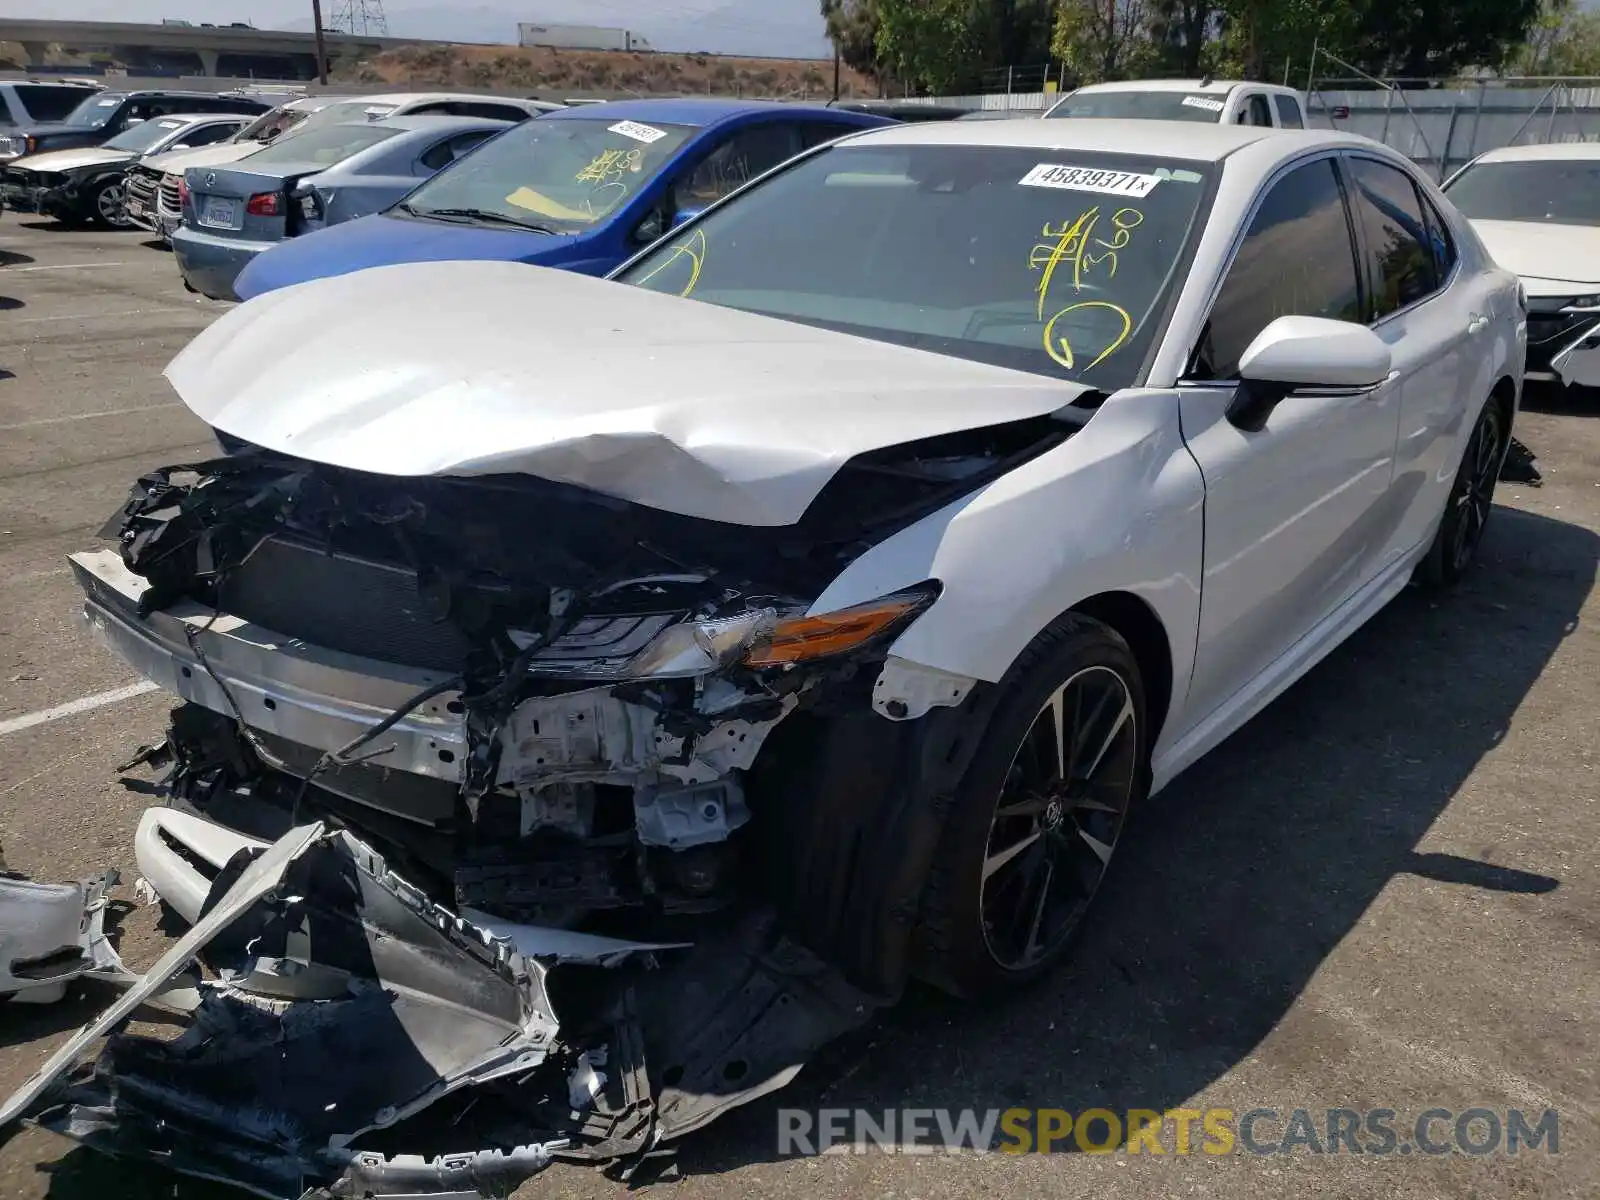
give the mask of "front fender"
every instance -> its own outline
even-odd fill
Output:
[[[1083,429],[1064,443],[871,548],[842,572],[812,606],[812,613],[825,613],[937,578],[944,586],[939,599],[893,643],[889,652],[898,659],[977,681],[998,682],[1026,646],[1057,617],[1092,595],[1128,591],[1147,602],[1167,631],[1173,674],[1172,702],[1165,730],[1183,728],[1178,712],[1192,671],[1197,633],[1203,560],[1204,482],[1182,439],[1175,390],[1122,391],[1105,402]]]

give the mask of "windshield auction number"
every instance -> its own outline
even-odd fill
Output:
[[[1055,312],[1047,321],[1045,316],[1058,276],[1064,268],[1070,270],[1072,294],[1082,294],[1087,276],[1094,271],[1108,281],[1115,278],[1119,263],[1118,254],[1132,241],[1133,233],[1145,220],[1140,210],[1124,206],[1111,214],[1106,238],[1094,236],[1101,221],[1101,209],[1097,206],[1081,212],[1073,221],[1054,226],[1048,222],[1041,229],[1041,240],[1031,248],[1028,269],[1042,273],[1036,290],[1038,319],[1043,323],[1042,336],[1044,349],[1053,361],[1068,369],[1077,369],[1078,356],[1065,332],[1058,327],[1072,314],[1098,310],[1112,314],[1120,327],[1115,336],[1085,368],[1093,368],[1123,346],[1133,331],[1133,318],[1123,307],[1105,299],[1075,300]]]

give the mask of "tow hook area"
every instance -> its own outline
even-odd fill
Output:
[[[626,1177],[723,1112],[787,1084],[822,1045],[870,1020],[883,1002],[852,987],[815,956],[782,937],[767,916],[728,917],[690,945],[646,944],[451,913],[390,870],[381,855],[348,832],[300,825],[269,846],[188,816],[146,822],[142,842],[189,836],[214,858],[234,847],[206,893],[194,926],[150,973],[69,1043],[0,1109],[0,1123],[22,1118],[115,1157],[145,1159],[270,1198],[502,1195],[558,1159],[608,1164]],[[171,1041],[114,1032],[139,1005],[167,996],[198,955],[212,976],[194,985],[187,1026]],[[111,1035],[91,1062],[92,1045]]]

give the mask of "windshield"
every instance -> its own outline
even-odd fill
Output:
[[[372,126],[368,124],[342,123],[315,129],[307,129],[303,126],[291,136],[274,141],[249,156],[252,169],[259,164],[284,163],[330,166],[340,162],[361,151],[397,135],[402,130]]]
[[[691,127],[588,118],[540,118],[513,127],[438,174],[406,198],[406,210],[418,215],[445,210],[491,213],[512,221],[549,227],[565,233],[598,224],[643,189],[694,131]]]
[[[187,126],[189,122],[170,119],[152,119],[133,125],[104,144],[106,149],[139,152],[144,152]]]
[[[268,142],[304,122],[309,115],[305,110],[282,106],[263,115],[239,131],[232,140],[236,142]]]
[[[116,112],[126,98],[126,94],[98,92],[92,94],[75,107],[63,120],[63,124],[83,128],[99,128],[105,125]]]
[[[1225,107],[1225,98],[1219,95],[1160,90],[1149,91],[1115,90],[1099,92],[1081,92],[1070,95],[1046,115],[1050,118],[1073,118],[1145,119],[1218,123]]]
[[[1079,151],[981,147],[844,145],[798,163],[674,235],[616,277],[658,291],[969,359],[1080,381],[1108,391],[1131,384],[1139,373],[1200,207],[1211,165]]]
[[[1450,182],[1445,194],[1468,219],[1498,220],[1593,226],[1600,225],[1600,159],[1489,162],[1466,168]]]

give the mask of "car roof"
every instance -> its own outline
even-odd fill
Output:
[[[1529,161],[1569,161],[1600,160],[1600,143],[1586,142],[1563,142],[1503,147],[1483,153],[1475,161],[1481,163]]]
[[[1349,146],[1374,145],[1369,139],[1322,130],[1279,129],[1270,127],[1133,119],[1077,119],[1070,121],[1047,121],[1027,118],[1003,121],[963,121],[910,123],[884,127],[848,136],[847,145],[958,145],[1037,149],[1042,152],[1092,151],[1197,161],[1218,161],[1246,146],[1269,139],[1283,139],[1285,155],[1314,145]]]
[[[540,120],[587,119],[635,120],[698,127],[706,127],[745,115],[767,113],[808,116],[836,121],[845,118],[860,119],[864,124],[884,119],[872,114],[832,108],[819,104],[801,104],[779,101],[744,100],[720,98],[660,98],[612,101],[597,105],[582,105],[560,109],[545,115]]]
[[[1225,95],[1237,88],[1246,85],[1244,81],[1232,80],[1170,79],[1146,79],[1138,80],[1106,82],[1087,85],[1075,91],[1093,93],[1127,91],[1138,92],[1183,92],[1193,94],[1206,94]],[[1262,83],[1250,83],[1251,87],[1262,91],[1294,94],[1295,90],[1281,85]]]
[[[437,114],[412,114],[373,120],[336,122],[340,126],[363,127],[374,127],[404,131],[426,130],[447,132],[457,129],[464,131],[485,128],[511,127],[515,122],[484,117]]]
[[[471,93],[441,92],[391,92],[339,97],[339,101],[363,101],[374,104],[380,103],[400,105],[424,102],[447,101],[468,101],[506,104],[526,109],[532,103],[521,98]]]
[[[216,122],[237,121],[244,125],[249,123],[260,114],[254,114],[231,112],[204,112],[202,113],[181,113],[163,114],[149,119],[149,123],[154,124],[169,121],[177,121],[189,123],[202,122]]]

